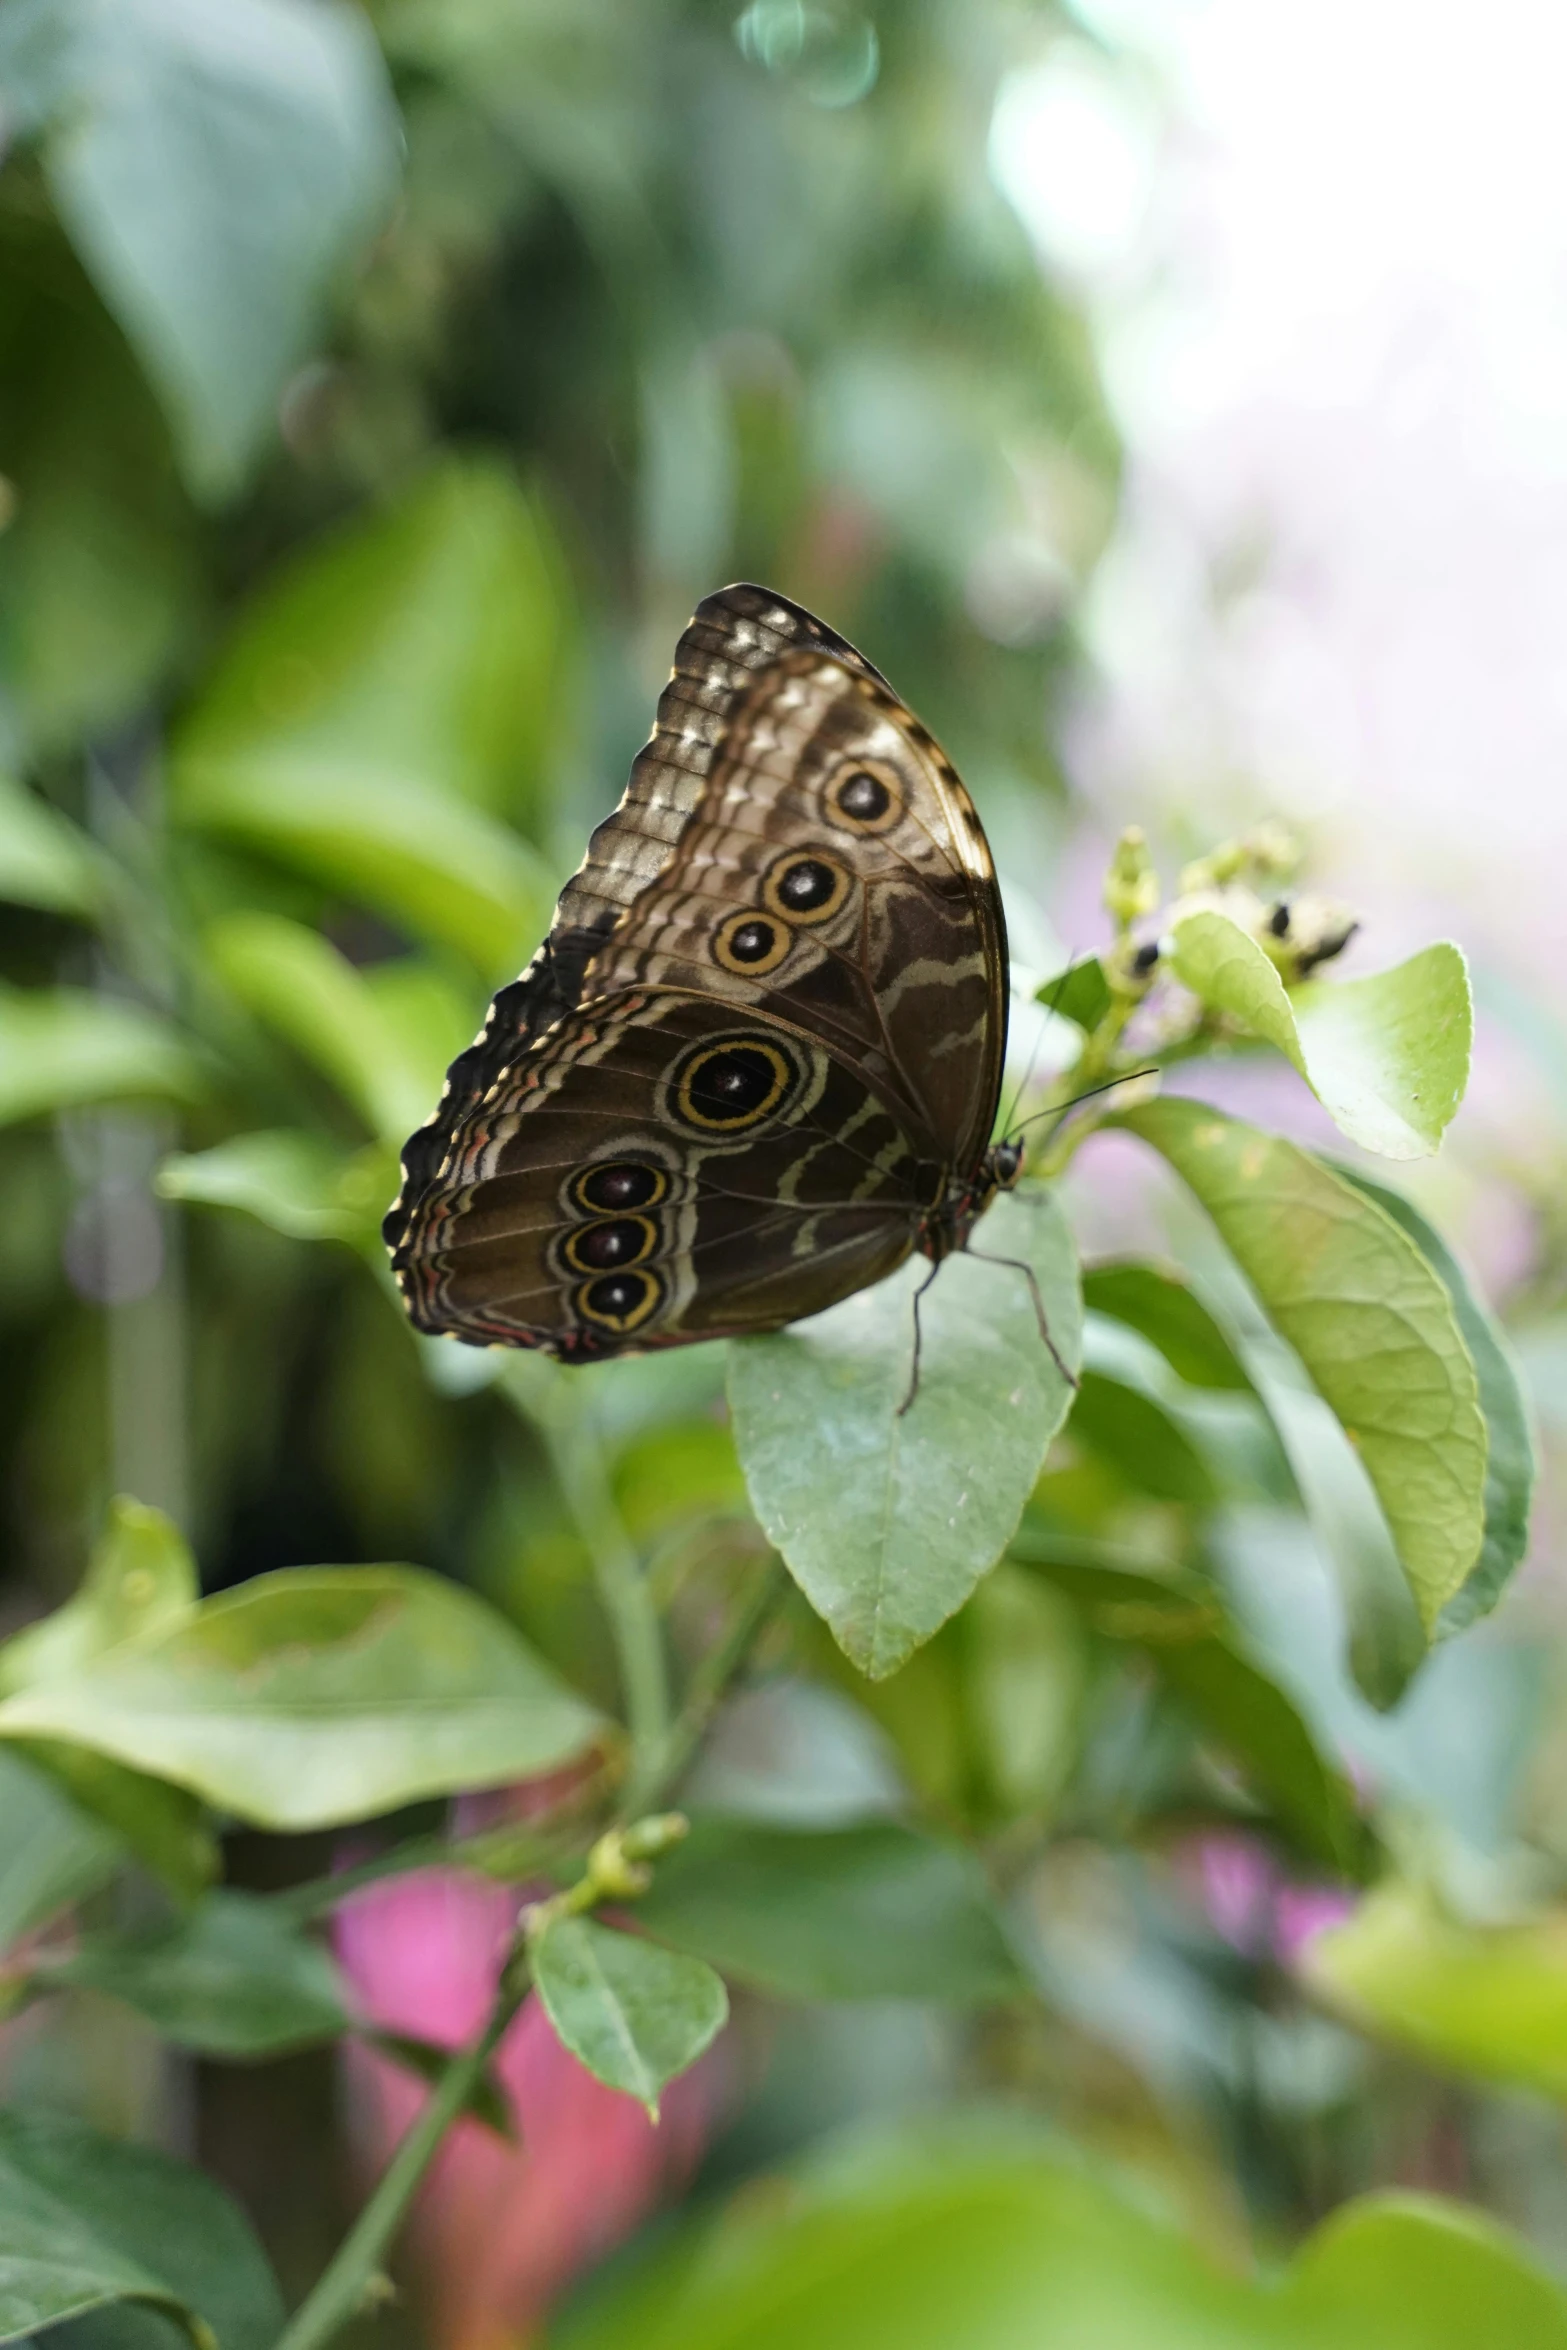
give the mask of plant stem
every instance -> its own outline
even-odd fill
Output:
[[[675,1786],[685,1770],[724,1691],[761,1630],[780,1603],[788,1587],[780,1560],[774,1555],[767,1560],[752,1590],[742,1601],[722,1636],[701,1660],[692,1675],[685,1700],[656,1757],[645,1784],[639,1784],[635,1771],[628,1782],[619,1815],[626,1818],[648,1808]]]
[[[574,1413],[569,1420],[552,1399],[534,1415],[564,1500],[592,1561],[598,1589],[616,1651],[632,1747],[632,1779],[641,1780],[651,1771],[669,1733],[670,1703],[662,1630],[653,1596],[614,1498],[603,1450],[595,1431]]]
[[[448,2064],[342,2245],[279,2339],[275,2350],[319,2350],[366,2305],[389,2247],[448,2128],[459,2118],[523,2001],[528,1986],[527,1943],[520,1931],[502,1972],[494,2007],[481,2035]],[[696,1670],[678,1719],[663,1730],[652,1758],[642,1802],[645,1808],[682,1773],[722,1692],[782,1595],[786,1582],[774,1558],[722,1636]],[[663,1687],[662,1650],[658,1674]]]
[[[354,1866],[283,1889],[268,1898],[272,1909],[303,1924],[326,1914],[363,1887],[419,1868],[466,1868],[510,1883],[547,1871],[556,1862],[584,1851],[592,1833],[585,1811],[529,1831],[525,1823],[507,1823],[455,1841],[438,1833],[413,1837]]]
[[[502,1986],[488,2020],[478,2038],[452,2059],[401,2142],[363,2210],[327,2268],[277,2342],[277,2350],[318,2350],[361,2311],[374,2290],[385,2256],[446,2133],[464,2109],[525,1996],[528,1983],[527,1961],[520,1939],[502,1975]]]

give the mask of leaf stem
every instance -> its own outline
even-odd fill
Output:
[[[780,1560],[775,1553],[767,1561],[749,1594],[742,1600],[722,1636],[703,1657],[692,1674],[683,1705],[652,1764],[646,1783],[640,1785],[635,1768],[627,1785],[620,1815],[628,1818],[645,1809],[678,1783],[707,1727],[717,1703],[754,1642],[783,1599],[789,1585]]]
[[[585,1414],[566,1402],[558,1386],[529,1399],[526,1409],[545,1446],[563,1500],[591,1559],[599,1596],[615,1648],[632,1749],[632,1778],[646,1778],[668,1734],[671,1714],[668,1677],[662,1629],[651,1589],[615,1500],[603,1445]]]
[[[271,1908],[296,1922],[305,1923],[327,1914],[363,1887],[424,1867],[467,1869],[511,1883],[549,1870],[553,1864],[584,1850],[591,1837],[586,1811],[578,1811],[532,1831],[524,1822],[508,1822],[455,1841],[439,1833],[412,1837],[356,1865],[282,1889],[269,1897]]]
[[[527,1992],[530,1974],[525,1945],[520,1936],[502,1973],[501,1988],[483,2030],[442,2072],[428,2099],[401,2142],[363,2210],[311,2293],[279,2338],[276,2350],[319,2350],[372,2299],[383,2260],[449,2127],[462,2114]]]
[[[463,2114],[530,1986],[529,1921],[535,1938],[551,1908],[548,1903],[524,1914],[502,1972],[492,2012],[480,2036],[447,2065],[347,2237],[279,2339],[275,2350],[320,2350],[373,2299],[381,2264],[449,2127]],[[694,1674],[680,1716],[663,1730],[650,1765],[644,1808],[683,1772],[719,1698],[786,1587],[775,1557]],[[629,1863],[633,1872],[644,1855],[654,1857],[676,1838],[676,1821],[639,1819],[634,1827],[613,1829],[593,1848],[580,1886],[565,1897],[564,1907],[584,1906],[615,1892],[613,1863]],[[629,1874],[620,1881],[622,1893],[638,1890]]]

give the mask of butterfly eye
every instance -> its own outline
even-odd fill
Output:
[[[702,1048],[677,1067],[670,1088],[671,1105],[680,1121],[703,1132],[741,1132],[756,1125],[778,1110],[799,1083],[799,1072],[781,1048],[764,1039],[741,1038]]]
[[[570,1205],[590,1213],[608,1214],[651,1207],[666,1197],[670,1180],[663,1170],[639,1163],[614,1161],[596,1164],[575,1174],[568,1187]]]
[[[584,1274],[603,1273],[637,1264],[652,1253],[658,1241],[658,1230],[651,1217],[633,1216],[576,1228],[567,1233],[561,1245],[561,1254],[571,1270]]]
[[[573,1305],[581,1319],[622,1336],[644,1325],[663,1301],[664,1286],[659,1276],[648,1269],[611,1273],[581,1285],[573,1295]]]
[[[726,918],[715,935],[712,951],[721,966],[740,976],[759,977],[773,971],[788,953],[792,939],[787,925],[746,910]]]
[[[884,831],[897,821],[903,810],[902,796],[893,778],[861,765],[837,774],[828,786],[825,796],[826,811],[831,819],[858,833],[875,833]]]
[[[818,854],[792,855],[773,867],[763,887],[764,902],[788,923],[809,925],[827,920],[842,908],[852,885],[847,871],[834,860]]]

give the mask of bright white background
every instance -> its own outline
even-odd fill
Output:
[[[1169,844],[1277,811],[1311,838],[1316,877],[1371,916],[1357,967],[1383,963],[1441,930],[1469,946],[1493,1005],[1515,990],[1558,1013],[1567,1007],[1567,16],[1560,0],[1193,0],[1076,0],[1078,26],[1003,90],[991,164],[1047,260],[1086,287],[1131,465],[1123,524],[1090,594],[1087,629],[1098,680],[1070,744],[1076,783],[1107,824],[1166,812]],[[1548,1032],[1521,1046],[1517,1005],[1482,1038],[1473,1133],[1529,1130],[1553,1157],[1561,1142]],[[1522,1271],[1517,1232],[1496,1274]]]

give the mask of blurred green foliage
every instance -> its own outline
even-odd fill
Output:
[[[158,2100],[134,2072],[133,2012],[207,2051],[271,2053],[332,2029],[340,1995],[320,1953],[242,1890],[279,1863],[231,1841],[232,1889],[171,1916],[212,1877],[224,1814],[291,1829],[386,1811],[575,1756],[617,1705],[617,1665],[593,1576],[641,1575],[700,1729],[715,1631],[763,1558],[712,1349],[621,1366],[565,1401],[547,1366],[417,1341],[394,1301],[377,1232],[404,1140],[614,799],[691,604],[724,577],[767,579],[861,642],[939,732],[977,795],[1006,877],[1025,985],[1056,959],[1041,907],[1070,817],[1057,752],[1076,669],[1074,606],[1115,520],[1119,461],[1081,300],[1046,275],[986,169],[996,90],[1064,34],[1054,10],[963,0],[884,8],[706,0],[9,0],[0,31],[0,1470],[5,1632],[80,1594],[0,1654],[0,1939],[8,1948],[78,1904],[84,1940],[5,1977],[53,2021],[8,2067],[7,2092],[150,2133]],[[765,1823],[701,1828],[653,1894],[691,2008],[672,2055],[638,1982],[584,1996],[599,1927],[571,1925],[554,1990],[580,2044],[649,2094],[717,2025],[708,1961],[752,1989],[737,2026],[760,2086],[712,2155],[705,2184],[730,2185],[836,2125],[954,2094],[1043,2110],[1088,2154],[987,2136],[947,2162],[854,2161],[581,2339],[736,2341],[855,2339],[1013,2341],[1019,2313],[1060,2299],[1102,2339],[1561,2340],[1560,2297],[1502,2236],[1434,2205],[1363,2204],[1266,2287],[1223,2275],[1145,2206],[1154,2177],[1208,2243],[1294,2242],[1347,2194],[1432,2171],[1535,2232],[1538,2131],[1440,2068],[1558,2094],[1560,1817],[1527,1776],[1546,1664],[1516,1635],[1439,1651],[1395,1711],[1432,1628],[1485,1612],[1522,1556],[1533,1450],[1510,1356],[1452,1259],[1408,1203],[1218,1114],[1166,1102],[1128,1114],[1211,1210],[1256,1294],[1177,1203],[1166,1218],[1187,1270],[1134,1262],[1089,1269],[1082,1387],[1036,1481],[1066,1384],[1045,1367],[1034,1436],[974,1431],[997,1519],[971,1559],[936,1544],[913,1617],[868,1684],[792,1597],[695,1764],[691,1798]],[[1310,985],[1212,907],[1186,911],[1180,953],[1200,1020],[1270,1039],[1379,1148],[1431,1148],[1463,1089],[1468,993],[1450,948],[1352,988]],[[783,1337],[741,1361],[730,1393],[740,1432],[785,1379],[801,1423],[752,1495],[783,1548],[803,1525],[850,1620],[864,1599],[845,1495],[803,1455],[819,1377]],[[213,2207],[186,2173],[151,2271],[95,2201],[76,2251],[102,2288],[213,2307],[197,2253]],[[325,2259],[334,2218],[288,2157],[242,2179],[292,2280]],[[0,2162],[44,2215],[59,2169],[120,2181],[109,2140],[7,2120]],[[1119,943],[1075,969],[1056,1007],[1090,1057],[1132,1009]],[[1385,1883],[1299,1984],[1287,1920],[1380,1875]],[[894,2009],[833,2038],[832,2003],[877,1990],[946,2003],[917,2042]],[[1396,1410],[1398,1326],[1417,1322],[1444,1426]],[[930,1385],[933,1493],[962,1429],[938,1365]],[[1502,2013],[1512,1983],[1550,2026],[1531,2058]],[[954,1268],[942,1299],[982,1323],[985,1268]],[[1075,1318],[1073,1252],[1049,1212],[1064,1339]],[[1302,1286],[1306,1212],[1343,1225]],[[319,1559],[340,1567],[234,1594],[261,1571]],[[976,2020],[967,2003],[1026,1979],[1035,1994]],[[313,2127],[283,2081],[279,2141]],[[202,2107],[220,2144],[227,2089],[207,2076]],[[1236,1201],[1256,1146],[1276,1180]]]

